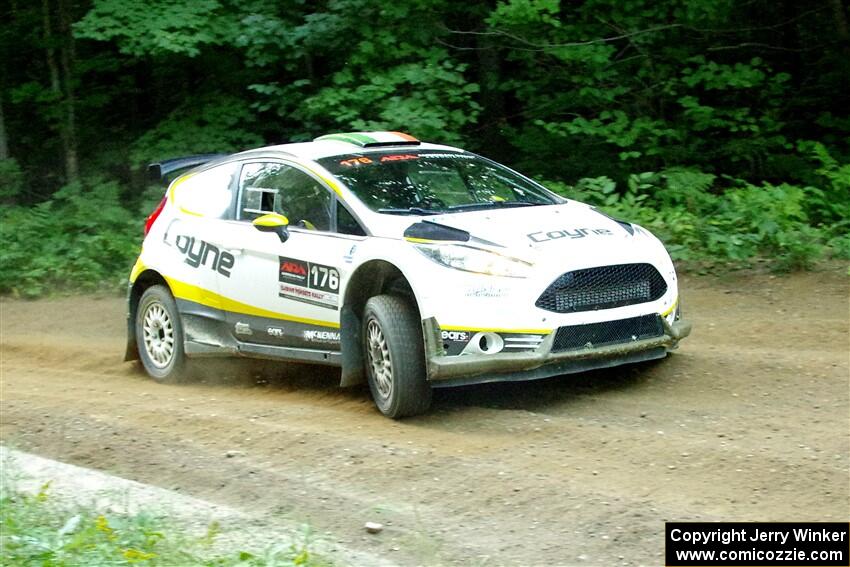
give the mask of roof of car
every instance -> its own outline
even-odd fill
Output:
[[[303,159],[314,160],[339,155],[377,151],[413,149],[463,151],[458,148],[444,145],[421,142],[408,134],[386,131],[388,132],[355,132],[331,134],[319,137],[310,142],[306,142],[283,144],[254,149],[236,154],[241,156],[253,153],[285,153]]]

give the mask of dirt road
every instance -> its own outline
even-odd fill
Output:
[[[298,366],[265,380],[215,368],[202,383],[168,387],[151,382],[134,365],[120,362],[124,339],[123,300],[112,298],[67,298],[30,302],[2,300],[2,416],[0,436],[7,445],[261,514],[309,522],[325,538],[405,564],[511,564],[628,565],[662,563],[664,520],[847,520],[850,507],[850,369],[848,363],[848,277],[839,271],[785,277],[683,278],[684,313],[695,323],[694,333],[673,356],[659,363],[519,384],[497,384],[437,392],[431,414],[397,423],[378,415],[364,389],[337,390],[333,371]],[[388,526],[382,534],[368,536],[361,527],[369,519]]]

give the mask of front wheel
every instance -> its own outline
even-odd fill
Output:
[[[145,290],[139,302],[135,320],[135,331],[138,350],[143,367],[150,376],[160,382],[179,382],[186,376],[186,363],[183,344],[183,330],[175,301],[167,287],[156,285]]]
[[[380,295],[369,299],[365,308],[363,320],[363,345],[369,385],[374,400],[379,410],[388,417],[397,418],[425,413],[431,405],[432,392],[426,378],[423,338],[419,318],[410,300],[398,296]]]

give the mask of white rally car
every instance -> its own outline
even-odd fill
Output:
[[[582,203],[559,197],[535,182],[495,162],[457,148],[425,143],[398,132],[330,134],[310,142],[273,146],[226,156],[201,156],[171,160],[152,166],[160,176],[198,166],[173,179],[160,206],[148,218],[142,251],[130,275],[127,359],[140,359],[148,374],[160,381],[177,380],[187,372],[187,358],[230,355],[341,366],[341,386],[367,381],[378,409],[390,418],[423,413],[430,405],[432,388],[492,381],[527,380],[664,357],[691,329],[680,317],[676,272],[663,244],[642,227],[611,218]]]

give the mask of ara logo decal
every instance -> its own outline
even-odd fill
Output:
[[[216,246],[199,239],[183,235],[177,235],[175,242],[177,249],[186,256],[185,262],[195,268],[204,265],[226,277],[230,277],[232,269],[235,263],[235,257],[228,252],[222,251]]]
[[[595,229],[585,228],[556,230],[545,232],[535,232],[527,235],[530,240],[537,243],[549,241],[563,238],[576,239],[594,235],[605,236],[613,234],[610,230],[602,228]]]
[[[301,285],[306,285],[307,281],[309,267],[308,263],[300,260],[289,258],[279,257],[280,266],[279,273],[279,282],[289,282]]]
[[[413,154],[395,154],[391,155],[385,155],[380,158],[380,162],[402,161],[418,159],[418,156]]]

